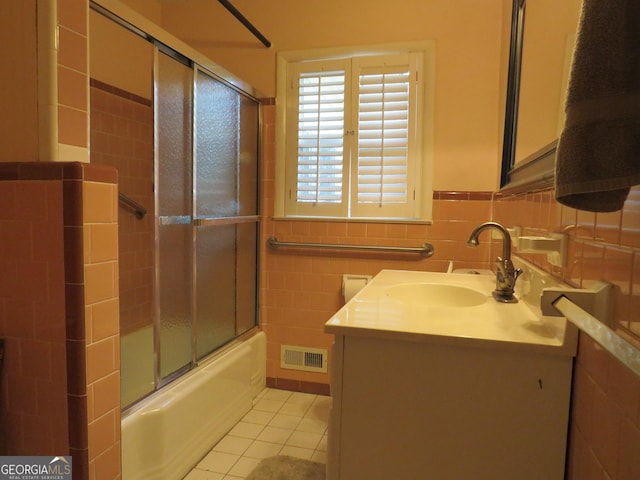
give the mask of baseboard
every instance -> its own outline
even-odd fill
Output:
[[[308,393],[320,395],[330,396],[330,388],[329,384],[310,382],[280,378],[266,377],[266,383],[267,387],[298,392]]]

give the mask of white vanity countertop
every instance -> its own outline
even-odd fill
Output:
[[[497,302],[491,294],[495,287],[495,277],[487,275],[459,274],[393,270],[382,270],[325,324],[325,332],[345,336],[354,335],[438,344],[526,350],[562,355],[575,355],[577,344],[577,329],[561,317],[543,316],[539,309],[521,299],[518,303],[506,304]],[[458,286],[477,291],[487,298],[479,304],[470,306],[439,306],[424,302],[395,298],[389,294],[389,288],[400,284],[430,284]]]

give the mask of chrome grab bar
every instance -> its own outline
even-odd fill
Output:
[[[127,206],[132,209],[134,214],[138,219],[142,219],[146,215],[147,211],[142,205],[136,202],[125,195],[119,192],[118,196],[119,202]]]
[[[433,255],[434,251],[433,245],[429,243],[425,243],[419,247],[407,247],[385,246],[363,245],[337,244],[315,243],[285,242],[281,242],[275,237],[271,237],[267,240],[267,244],[270,248],[275,249],[282,247],[293,248],[320,249],[351,250],[374,251],[382,252],[405,253],[417,253],[425,257],[429,257]]]

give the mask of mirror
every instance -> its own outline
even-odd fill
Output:
[[[538,188],[553,184],[554,156],[558,137],[564,123],[564,99],[570,71],[571,59],[582,0],[513,0],[507,98],[501,181],[501,189],[518,189],[531,188],[534,184]]]

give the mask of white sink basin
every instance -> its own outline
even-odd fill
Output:
[[[481,305],[487,301],[488,297],[482,292],[469,288],[463,286],[420,282],[421,283],[405,283],[392,286],[387,288],[384,295],[390,299],[414,304],[424,306],[447,307],[469,307]]]

